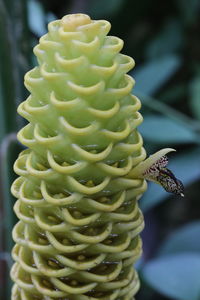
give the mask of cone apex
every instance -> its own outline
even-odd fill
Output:
[[[75,31],[78,26],[86,25],[87,24],[91,23],[91,20],[89,16],[85,14],[79,13],[75,14],[69,14],[65,16],[62,18],[61,23],[65,31]]]

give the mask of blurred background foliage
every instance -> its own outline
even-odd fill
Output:
[[[200,0],[170,0],[166,1],[154,0],[142,0],[138,1],[128,0],[17,0],[0,0],[0,138],[1,142],[0,155],[0,191],[1,195],[0,212],[0,299],[9,300],[10,283],[8,274],[11,261],[9,252],[12,246],[11,235],[11,230],[16,220],[12,211],[14,200],[9,192],[9,187],[15,176],[12,170],[13,163],[18,153],[22,147],[16,142],[16,131],[23,126],[25,121],[16,115],[16,106],[27,97],[27,92],[23,85],[23,74],[36,63],[31,49],[38,42],[38,38],[46,32],[48,22],[69,13],[81,12],[88,13],[93,18],[108,19],[112,24],[111,35],[115,35],[123,39],[125,43],[123,53],[134,57],[136,64],[135,68],[130,74],[136,79],[136,85],[133,92],[141,99],[144,122],[138,129],[143,134],[145,148],[149,154],[164,147],[171,147],[176,148],[177,152],[170,155],[169,167],[183,182],[185,186],[185,199],[168,194],[158,186],[150,182],[148,190],[140,201],[140,205],[145,215],[146,227],[143,233],[144,254],[137,266],[140,274],[142,286],[136,298],[138,300],[200,300],[200,38]]]

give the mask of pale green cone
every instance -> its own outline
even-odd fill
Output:
[[[141,254],[141,241],[139,234],[144,227],[143,217],[137,203],[147,187],[143,176],[133,176],[138,164],[145,160],[146,154],[142,146],[142,139],[136,128],[143,120],[138,111],[141,102],[130,93],[135,81],[126,74],[134,65],[132,58],[119,53],[123,46],[123,41],[117,37],[107,36],[111,25],[106,21],[92,21],[86,14],[66,15],[63,19],[49,23],[49,32],[40,39],[40,44],[34,48],[34,52],[40,64],[25,75],[25,84],[30,93],[28,99],[19,106],[18,113],[31,122],[18,133],[18,140],[29,148],[21,153],[14,166],[15,171],[20,177],[12,184],[12,192],[18,199],[14,208],[17,215],[20,220],[13,230],[13,237],[16,244],[13,250],[14,265],[11,272],[14,283],[11,300],[50,300],[54,299],[65,300],[132,300],[139,287],[138,275],[132,266]]]

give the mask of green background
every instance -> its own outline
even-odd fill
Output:
[[[150,154],[164,147],[176,148],[177,152],[169,155],[169,167],[185,185],[185,198],[168,194],[158,186],[152,183],[144,196],[140,201],[140,205],[145,215],[146,227],[143,233],[144,254],[137,266],[141,277],[142,287],[136,298],[138,300],[200,300],[200,118],[200,0],[172,0],[166,1],[154,0],[76,0],[72,1],[42,0],[0,0],[0,154],[0,299],[9,300],[10,283],[9,278],[9,269],[11,264],[10,251],[12,247],[11,230],[16,221],[12,208],[15,201],[10,194],[9,187],[15,176],[12,170],[12,165],[22,147],[16,140],[16,133],[26,122],[16,114],[16,106],[28,96],[23,84],[23,76],[35,63],[35,59],[32,53],[32,47],[37,44],[38,38],[46,32],[48,22],[61,17],[65,14],[79,12],[87,13],[94,19],[108,19],[112,24],[111,35],[115,35],[123,39],[125,44],[122,52],[133,57],[136,62],[136,67],[129,73],[137,80],[133,92],[141,99],[144,122],[138,129],[143,134],[145,149]]]

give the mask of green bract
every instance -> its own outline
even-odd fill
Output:
[[[63,19],[49,23],[49,32],[40,39],[40,43],[34,49],[39,65],[25,75],[25,84],[31,95],[19,107],[17,112],[30,122],[18,134],[19,141],[28,148],[20,154],[14,166],[15,171],[20,177],[12,184],[12,192],[18,199],[14,208],[19,220],[12,233],[16,244],[13,250],[14,265],[10,274],[15,283],[12,292],[12,300],[37,300],[41,299],[78,300],[115,300],[132,300],[139,287],[138,276],[132,265],[141,254],[141,241],[138,235],[144,227],[143,217],[137,203],[146,188],[146,181],[140,176],[131,176],[132,169],[145,159],[146,153],[142,146],[142,139],[136,128],[142,122],[142,118],[138,111],[141,102],[130,93],[135,81],[126,74],[134,65],[134,59],[119,53],[123,46],[123,41],[115,36],[106,36],[110,29],[109,21],[93,21],[86,14],[66,15]],[[135,174],[139,174],[137,168]]]

